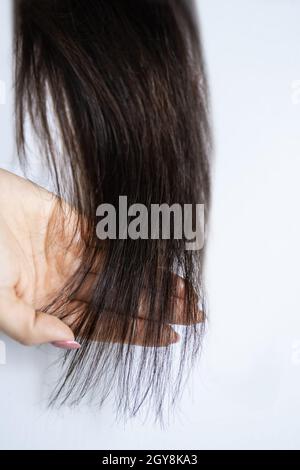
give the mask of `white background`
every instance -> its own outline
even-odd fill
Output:
[[[0,365],[0,447],[4,449],[57,449],[61,448],[130,449],[179,449],[300,448],[300,295],[299,282],[300,260],[299,184],[300,180],[300,87],[297,83],[300,78],[300,0],[199,0],[203,36],[211,88],[215,136],[214,195],[207,269],[210,316],[210,323],[202,358],[194,373],[181,403],[181,410],[166,429],[136,420],[124,425],[116,422],[109,404],[100,413],[85,407],[73,410],[50,411],[45,408],[48,385],[56,376],[48,367],[58,352],[49,346],[34,349],[24,348],[1,336],[6,344],[6,365]],[[6,105],[0,105],[0,166],[12,169],[13,137],[10,61],[11,29],[9,15],[10,0],[0,0],[0,79],[7,83]]]

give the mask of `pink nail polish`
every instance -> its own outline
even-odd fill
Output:
[[[82,346],[76,341],[72,341],[69,340],[65,341],[57,341],[50,343],[57,348],[73,350],[78,349]]]

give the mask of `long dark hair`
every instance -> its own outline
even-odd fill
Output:
[[[148,207],[152,204],[204,204],[207,219],[210,194],[209,162],[210,144],[206,78],[193,1],[171,0],[16,0],[15,8],[16,68],[16,124],[19,155],[25,162],[26,156],[25,122],[28,116],[41,144],[43,155],[56,184],[56,192],[69,203],[77,215],[73,240],[83,240],[80,266],[55,300],[45,307],[46,311],[69,321],[82,346],[80,350],[66,353],[64,361],[65,370],[52,398],[52,402],[77,404],[91,389],[101,405],[113,389],[118,410],[133,416],[146,403],[161,417],[166,397],[173,403],[185,375],[199,350],[206,317],[203,278],[204,251],[187,251],[183,239],[121,239],[101,241],[96,236],[96,209],[102,203],[118,204],[118,195],[127,195],[129,205],[138,202]],[[174,323],[174,269],[185,280],[181,299],[187,326],[182,329],[180,346],[156,347],[169,324]],[[94,276],[86,304],[78,310],[71,304],[91,272]],[[143,308],[146,344],[142,347],[133,346],[141,303]],[[202,306],[203,322],[195,325],[196,293]],[[115,331],[121,332],[121,341],[115,345]],[[56,119],[56,130],[50,125],[54,115]]]

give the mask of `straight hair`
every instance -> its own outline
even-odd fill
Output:
[[[143,406],[161,419],[168,406],[174,404],[200,348],[206,321],[205,292],[203,278],[204,250],[192,251],[185,250],[185,239],[132,239],[100,240],[96,237],[97,207],[105,203],[117,206],[120,195],[127,195],[128,204],[140,203],[150,208],[151,204],[204,204],[206,221],[209,212],[210,192],[210,154],[211,146],[206,75],[194,3],[190,0],[15,0],[15,65],[16,127],[18,153],[22,162],[28,161],[26,127],[28,119],[40,143],[41,156],[52,176],[56,193],[70,205],[76,216],[70,249],[81,239],[80,265],[53,301],[43,310],[68,322],[83,346],[77,352],[69,351],[64,354],[62,375],[51,397],[51,403],[76,405],[85,397],[92,397],[100,406],[113,391],[117,413],[134,417]],[[174,272],[184,279],[184,313],[187,326],[182,327],[181,342],[177,346],[156,347],[161,341],[165,325],[172,323],[174,308]],[[153,339],[143,346],[134,346],[135,329],[141,305],[145,316],[145,337]],[[72,302],[85,284],[91,272],[94,278],[83,307]],[[195,294],[201,306],[204,320],[199,324],[194,322],[197,305]],[[49,224],[49,241],[60,221],[54,217]],[[121,332],[121,339],[117,344],[114,340],[116,331]]]

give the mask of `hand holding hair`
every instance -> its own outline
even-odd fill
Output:
[[[74,339],[73,331],[66,323],[72,324],[74,318],[67,316],[70,302],[66,299],[66,316],[64,321],[48,313],[43,312],[43,308],[56,297],[80,264],[79,259],[75,256],[76,250],[69,245],[71,240],[67,238],[74,217],[65,204],[61,210],[61,222],[57,227],[60,231],[53,246],[46,246],[48,238],[48,225],[58,200],[55,196],[31,182],[0,169],[0,210],[1,214],[0,229],[0,251],[1,257],[0,280],[0,330],[17,341],[25,345],[33,345],[51,342],[61,347],[75,349],[81,347]],[[168,323],[164,327],[164,333],[159,344],[155,337],[146,337],[144,325],[149,319],[145,315],[141,298],[138,314],[132,316],[131,322],[135,322],[135,337],[131,339],[132,343],[138,345],[166,346],[178,340],[178,336]],[[169,319],[170,323],[184,324],[184,281],[177,276],[177,286],[174,296],[175,307],[174,318]],[[77,303],[79,315],[81,307],[88,302],[96,275],[91,272],[72,303]],[[94,340],[99,341],[106,339],[106,330],[118,312],[110,311],[103,316],[102,329],[97,331]],[[122,341],[122,331],[115,330],[111,340],[117,342]],[[64,220],[68,226],[68,231],[61,229]],[[194,321],[201,321],[201,314]],[[62,233],[66,238],[62,239]]]
[[[14,232],[15,243],[9,255],[18,247],[21,263],[15,273],[22,281],[10,283],[19,298],[33,309],[60,319],[69,326],[82,347],[64,357],[62,373],[51,402],[77,404],[90,392],[101,406],[112,391],[116,394],[116,409],[128,415],[135,415],[145,403],[161,418],[166,398],[173,404],[201,346],[206,316],[203,274],[204,250],[188,251],[184,238],[110,239],[103,243],[96,236],[96,212],[100,204],[116,205],[120,195],[126,195],[129,205],[142,204],[148,209],[153,205],[204,205],[207,220],[210,201],[210,162],[211,140],[206,74],[193,0],[15,0],[15,47],[16,135],[18,154],[22,162],[28,162],[27,123],[40,144],[40,157],[49,171],[57,198],[50,218],[48,202],[46,216],[37,211],[39,221],[29,227],[20,211],[18,221],[9,219],[13,213],[7,215],[9,230],[16,230],[18,223],[26,231],[23,240],[28,251],[25,255],[20,250],[20,236]],[[49,228],[45,237],[36,236],[32,227]],[[180,325],[180,340],[172,325]],[[6,267],[10,270],[12,263],[9,258]],[[175,349],[170,345],[179,342]]]
[[[77,347],[72,330],[63,322],[54,316],[45,313],[40,309],[62,282],[61,276],[55,271],[53,261],[47,259],[44,248],[47,232],[47,224],[55,198],[48,192],[28,181],[4,170],[0,170],[0,211],[1,215],[0,226],[0,252],[1,256],[0,279],[0,330],[26,346],[50,342],[61,341],[71,348]]]

